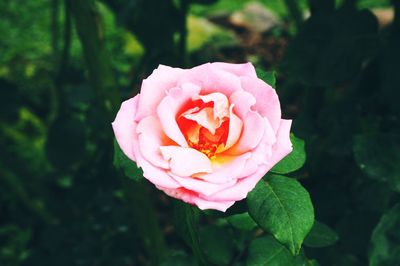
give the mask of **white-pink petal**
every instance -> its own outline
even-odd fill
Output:
[[[165,160],[169,161],[171,172],[175,174],[183,177],[187,177],[197,173],[209,173],[212,171],[210,159],[204,154],[194,149],[190,148],[174,146],[160,146],[161,153]]]
[[[202,109],[198,112],[196,113],[186,114],[182,116],[186,118],[186,119],[194,121],[201,126],[207,129],[213,134],[215,134],[215,131],[221,124],[220,120],[214,119],[213,113],[213,109],[211,107],[207,107]]]
[[[213,112],[213,116],[215,120],[217,118],[221,120],[229,115],[229,104],[228,99],[224,94],[216,92],[217,93],[212,93],[205,95],[200,95],[199,97],[202,101],[206,103],[212,102],[214,103]]]

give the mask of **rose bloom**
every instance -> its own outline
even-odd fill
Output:
[[[275,90],[258,78],[252,64],[207,63],[190,69],[181,69],[160,65],[142,84],[140,94],[122,103],[121,107],[112,125],[116,139],[123,152],[143,170],[143,175],[158,188],[170,196],[198,206],[201,209],[213,209],[224,211],[237,201],[245,198],[263,176],[278,162],[293,150],[289,137],[291,124],[291,120],[281,119],[280,103]]]

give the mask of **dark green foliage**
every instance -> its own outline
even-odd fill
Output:
[[[314,86],[329,86],[340,85],[350,80],[358,73],[362,63],[367,59],[375,55],[378,43],[377,34],[377,23],[375,18],[369,11],[358,11],[347,6],[335,11],[326,13],[317,13],[304,23],[299,33],[293,41],[288,49],[284,66],[286,71],[295,79]]]
[[[227,221],[234,227],[241,230],[245,230],[248,231],[254,229],[257,225],[257,224],[246,211],[245,213],[237,214],[227,217]]]
[[[382,216],[382,217],[372,234],[371,241],[371,245],[369,255],[369,266],[378,266],[400,265],[400,233],[398,229],[400,226],[400,205],[398,204]]]
[[[388,183],[393,190],[400,192],[400,136],[389,134],[368,134],[364,135],[356,135],[354,141],[354,155],[357,163],[361,170],[365,172],[370,178],[380,181]]]
[[[86,137],[85,130],[85,124],[77,118],[61,117],[63,118],[58,119],[49,127],[46,145],[46,150],[48,159],[53,165],[55,167],[61,170],[67,170],[77,168],[84,157],[86,149],[85,144]]]
[[[207,226],[201,229],[199,233],[200,235],[200,245],[204,252],[204,255],[208,258],[209,262],[215,265],[228,265],[231,260],[235,254],[235,249],[234,245],[232,232],[226,227]]]
[[[331,228],[324,224],[314,220],[314,224],[311,230],[307,236],[304,241],[304,245],[316,248],[329,246],[335,244],[338,240],[339,238],[335,231],[334,232]]]

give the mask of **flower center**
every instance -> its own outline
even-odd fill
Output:
[[[200,127],[199,131],[198,142],[192,142],[190,137],[186,136],[189,146],[203,153],[209,157],[209,158],[213,158],[217,152],[219,147],[225,144],[226,136],[228,132],[227,129],[228,121],[225,121],[215,132],[215,134],[213,134],[207,129],[203,127]]]
[[[210,158],[214,158],[218,152],[219,148],[223,148],[225,145],[228,137],[229,129],[229,117],[219,118],[214,118],[213,108],[214,102],[205,103],[199,99],[195,101],[192,101],[185,106],[184,111],[180,112],[177,117],[177,123],[189,145],[191,147],[201,152]]]

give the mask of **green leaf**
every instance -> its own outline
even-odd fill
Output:
[[[254,240],[250,243],[249,252],[247,260],[247,266],[289,266],[293,265],[294,258],[290,252],[284,246],[279,243],[271,236],[265,236]]]
[[[293,145],[293,151],[289,154],[273,167],[270,171],[274,173],[281,174],[286,174],[297,170],[301,168],[304,164],[306,160],[305,145],[304,141],[291,134],[290,137],[291,141]]]
[[[335,231],[326,225],[317,221],[315,221],[313,226],[310,232],[304,241],[304,245],[315,248],[324,247],[329,246],[335,244],[338,240],[339,238]]]
[[[258,77],[258,78],[262,80],[268,84],[273,88],[275,89],[276,87],[276,72],[274,71],[265,71],[260,68],[256,68],[256,73]]]
[[[390,266],[399,265],[400,259],[400,203],[393,207],[393,208],[383,215],[377,226],[375,228],[372,234],[371,241],[371,246],[369,254],[369,266]]]
[[[205,255],[208,259],[210,263],[217,265],[228,265],[235,253],[234,241],[232,241],[233,237],[232,233],[226,227],[208,226],[200,229],[200,244],[203,250]]]
[[[400,192],[400,135],[384,134],[366,134],[356,136],[354,139],[353,149],[356,162],[362,171],[366,173],[371,178],[383,182],[388,183],[394,191]]]
[[[252,219],[248,213],[249,212],[244,212],[244,213],[232,215],[232,216],[227,217],[227,221],[234,227],[241,230],[248,231],[249,231],[257,227],[257,223]]]
[[[116,140],[114,140],[114,152],[113,163],[116,168],[124,172],[125,176],[135,181],[139,181],[143,179],[143,173],[141,169],[137,168],[136,163],[131,160],[123,153],[118,144]]]
[[[265,230],[271,233],[279,242],[283,244],[294,254],[298,254],[304,239],[311,229],[314,222],[314,209],[309,194],[301,185],[297,180],[283,176],[275,175],[270,175],[266,181],[261,180],[249,194],[247,198],[249,213],[254,220]]]

